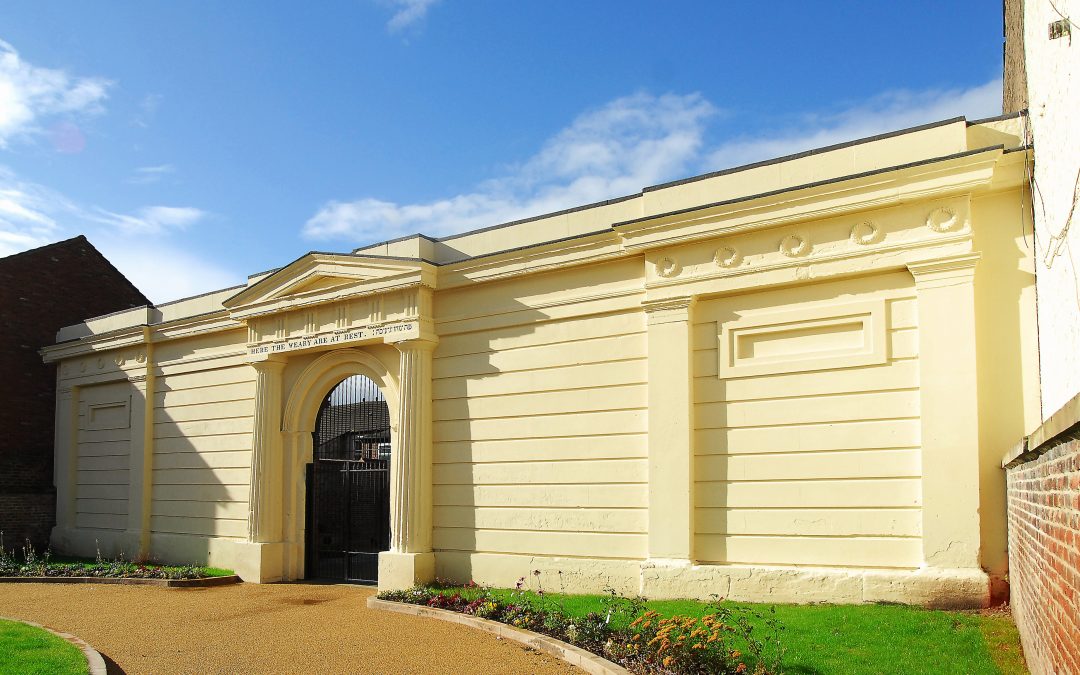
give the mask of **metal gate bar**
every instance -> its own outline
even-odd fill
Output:
[[[308,466],[307,577],[376,583],[378,570],[378,552],[389,549],[389,489],[390,443],[389,411],[382,393],[374,382],[364,376],[354,376],[343,381],[328,394],[320,409],[313,438],[313,462]]]

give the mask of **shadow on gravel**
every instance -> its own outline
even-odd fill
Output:
[[[125,671],[107,655],[102,653],[101,655],[106,665],[106,671],[108,675],[126,675]]]

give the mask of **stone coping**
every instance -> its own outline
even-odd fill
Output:
[[[1037,458],[1052,448],[1056,439],[1068,435],[1077,436],[1080,425],[1080,395],[1079,393],[1052,415],[1030,434],[1024,438],[1005,454],[1001,462],[1002,468],[1008,469]]]
[[[628,670],[593,653],[548,636],[510,626],[506,624],[453,611],[433,608],[421,605],[382,600],[372,595],[367,602],[369,608],[389,611],[437,619],[460,624],[515,641],[558,658],[593,675],[630,675]]]
[[[64,640],[80,649],[86,659],[90,675],[107,675],[107,670],[105,662],[101,654],[80,638],[71,634],[54,630],[45,626],[29,621],[5,617],[0,617],[4,620],[27,625],[46,631]]]
[[[91,583],[133,585],[144,585],[174,588],[187,588],[210,587],[234,584],[242,582],[238,575],[196,579],[164,579],[142,578],[102,577],[0,577],[0,583],[59,583],[78,584]]]

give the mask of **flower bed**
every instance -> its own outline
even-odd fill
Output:
[[[48,552],[39,555],[28,545],[23,548],[21,555],[4,550],[0,542],[0,578],[110,578],[180,580],[204,579],[231,575],[233,571],[193,565],[174,566],[131,561],[103,559],[99,554],[96,559],[86,560],[67,558],[57,559]]]
[[[437,585],[380,593],[379,599],[400,602],[465,613],[554,637],[615,662],[635,673],[676,675],[710,673],[720,674],[755,673],[762,675],[781,672],[783,649],[779,638],[782,627],[773,619],[744,608],[714,601],[704,616],[662,616],[654,611],[645,611],[644,599],[621,597],[611,590],[603,603],[604,612],[590,612],[584,616],[574,616],[544,592],[537,570],[533,574],[537,588],[531,593],[525,591],[525,577],[519,580],[516,591],[507,598],[494,593],[489,589],[471,584],[462,590],[448,590]],[[763,641],[754,635],[754,624],[765,627],[767,635]]]

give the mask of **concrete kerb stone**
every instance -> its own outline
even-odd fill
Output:
[[[90,675],[107,675],[107,669],[104,659],[100,653],[79,637],[71,634],[55,630],[34,622],[4,617],[0,617],[0,619],[30,626],[44,630],[64,640],[80,649],[86,659]]]
[[[130,585],[144,585],[174,588],[192,588],[211,587],[234,584],[242,581],[238,575],[230,575],[221,577],[211,577],[200,579],[163,579],[141,578],[95,577],[0,577],[0,583],[44,583],[77,584],[92,583]]]
[[[437,619],[463,625],[496,635],[501,638],[512,640],[556,657],[567,663],[594,675],[630,675],[628,670],[612,662],[592,653],[551,637],[509,626],[505,624],[452,611],[383,600],[373,596],[366,601],[369,608]]]

